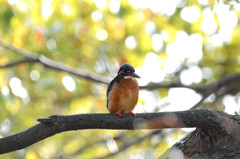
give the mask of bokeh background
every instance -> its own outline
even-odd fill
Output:
[[[36,1],[26,0],[0,0],[0,39],[13,45],[18,48],[27,50],[38,55],[42,55],[71,67],[104,77],[109,80],[115,76],[120,64],[129,63],[135,67],[136,73],[142,77],[138,81],[141,86],[146,85],[152,82],[163,83],[181,82],[185,85],[206,85],[219,80],[223,77],[240,71],[240,5],[237,1],[191,0],[98,0],[40,0]],[[107,85],[87,80],[61,71],[51,70],[39,64],[30,63],[18,65],[0,70],[0,138],[23,131],[37,123],[36,119],[56,114],[64,115],[86,113],[106,113],[106,93]],[[124,131],[100,130],[86,130],[66,132],[54,136],[37,143],[27,148],[0,156],[5,159],[17,158],[36,159],[54,159],[91,158],[100,157],[123,149],[124,151],[113,156],[112,158],[147,159],[155,158],[163,153],[177,141],[193,129],[180,129],[173,131],[167,129],[153,135],[151,130]],[[140,90],[139,101],[134,113],[188,110],[203,97],[192,89],[182,88],[169,88],[171,89]],[[213,95],[206,99],[202,105],[202,108],[221,110],[231,114],[239,111],[240,103],[239,93],[223,95],[218,99]],[[0,46],[0,66],[24,57]]]

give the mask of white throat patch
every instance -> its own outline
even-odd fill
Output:
[[[124,79],[130,79],[134,80],[134,77],[130,76],[124,76]]]

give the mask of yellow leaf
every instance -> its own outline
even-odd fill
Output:
[[[26,154],[26,159],[38,159],[38,157],[36,153],[35,152],[30,150],[30,152],[29,150]]]

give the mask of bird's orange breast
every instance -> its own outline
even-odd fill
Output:
[[[124,113],[128,113],[132,111],[135,107],[138,101],[139,88],[138,85],[137,81],[134,77],[134,79],[127,79],[121,78],[119,83],[115,82],[115,83],[109,95],[109,102],[108,109],[110,113],[117,113],[115,112]]]

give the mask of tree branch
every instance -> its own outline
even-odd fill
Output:
[[[112,138],[113,137],[107,137],[106,139],[102,139],[97,141],[94,141],[94,143],[88,143],[84,145],[84,146],[80,148],[75,152],[71,154],[67,154],[73,157],[80,154],[81,153],[85,150],[87,149],[91,149],[93,146],[93,144],[97,144],[101,145],[105,144],[107,140],[111,140],[118,141],[124,140],[123,139],[126,134],[126,132],[122,133],[119,134],[119,135]]]
[[[42,55],[39,55],[36,53],[31,52],[31,53],[25,50],[21,49],[19,49],[10,44],[4,43],[4,42],[0,40],[0,46],[4,47],[5,48],[23,56],[30,62],[33,62],[41,64],[45,67],[56,70],[66,72],[70,74],[75,75],[77,76],[91,81],[100,83],[107,84],[109,83],[109,80],[105,78],[92,73],[91,74],[80,70],[78,69],[71,68],[59,62],[54,61]],[[0,68],[6,68],[6,67],[0,66]],[[13,66],[14,65],[11,65],[7,67]],[[19,64],[21,63],[16,63]],[[5,64],[8,65],[10,64]]]
[[[12,62],[8,63],[4,65],[0,65],[0,70],[2,68],[6,68],[21,64],[26,63],[36,62],[29,59],[21,59],[23,60],[19,60]]]
[[[175,153],[180,150],[180,153],[185,154],[183,155],[187,158],[196,159],[208,159],[209,157],[215,159],[224,159],[228,158],[235,159],[239,159],[240,157],[240,117],[239,115],[233,116],[228,116],[222,115],[220,118],[219,125],[214,128],[213,127],[205,128],[195,128],[197,129],[186,136],[178,142],[171,148],[165,153],[168,153],[172,151]]]
[[[176,82],[168,84],[164,83],[150,83],[147,85],[138,87],[141,89],[154,90],[154,89],[165,88],[167,89],[172,88],[179,88],[179,87],[191,89],[202,95],[203,97],[198,103],[194,105],[191,109],[195,109],[199,107],[205,100],[208,97],[212,94],[216,94],[216,97],[235,92],[239,92],[240,90],[240,82],[239,84],[240,77],[240,73],[236,73],[225,77],[218,81],[207,85],[189,86],[185,85],[180,82]],[[13,62],[0,66],[0,68],[5,68],[20,64],[29,62],[30,63],[38,63],[48,68],[60,71],[66,72],[73,75],[80,77],[87,80],[104,84],[108,84],[110,80],[103,77],[95,74],[82,71],[78,69],[72,68],[69,67],[59,62],[54,61],[42,55],[38,55],[38,54],[21,49],[19,49],[10,44],[8,44],[0,40],[0,46],[12,51],[25,57],[25,60],[21,60]]]
[[[104,156],[97,158],[95,159],[104,159],[114,156],[119,153],[122,152],[132,146],[140,143],[146,139],[152,137],[154,135],[156,135],[160,133],[161,131],[162,130],[158,130],[154,131],[148,134],[138,138],[125,144],[119,148],[116,152],[110,153]]]
[[[74,130],[91,129],[116,129],[114,130],[123,129],[127,130],[144,129],[151,129],[174,128],[178,128],[199,127],[203,128],[210,127],[214,127],[214,129],[221,127],[221,124],[223,116],[231,116],[221,112],[210,110],[200,109],[198,110],[194,110],[175,112],[149,113],[137,114],[134,116],[131,114],[123,114],[121,117],[116,114],[89,114],[71,115],[63,116],[57,115],[51,116],[48,118],[37,119],[40,123],[24,131],[17,134],[6,137],[0,139],[0,154],[6,153],[24,148],[35,143],[58,133]]]
[[[105,84],[109,84],[109,80],[104,77],[99,76],[95,74],[82,71],[78,69],[71,68],[59,62],[54,61],[42,55],[38,55],[37,53],[26,51],[27,50],[17,48],[10,44],[8,44],[0,40],[0,46],[9,50],[13,51],[13,52],[23,56],[27,59],[26,60],[22,60],[1,66],[0,67],[1,68],[11,67],[11,66],[23,63],[31,62],[35,62],[41,64],[46,67],[52,69],[65,72],[91,81]],[[174,88],[179,87],[188,88],[194,90],[202,95],[211,94],[223,87],[225,87],[229,85],[239,85],[237,81],[240,79],[240,74],[236,73],[237,74],[230,75],[225,77],[219,81],[205,86],[191,86],[185,85],[180,82],[176,82],[168,84],[160,83],[151,83],[147,85],[143,86],[140,86],[141,89],[145,89],[152,90],[160,88]]]

